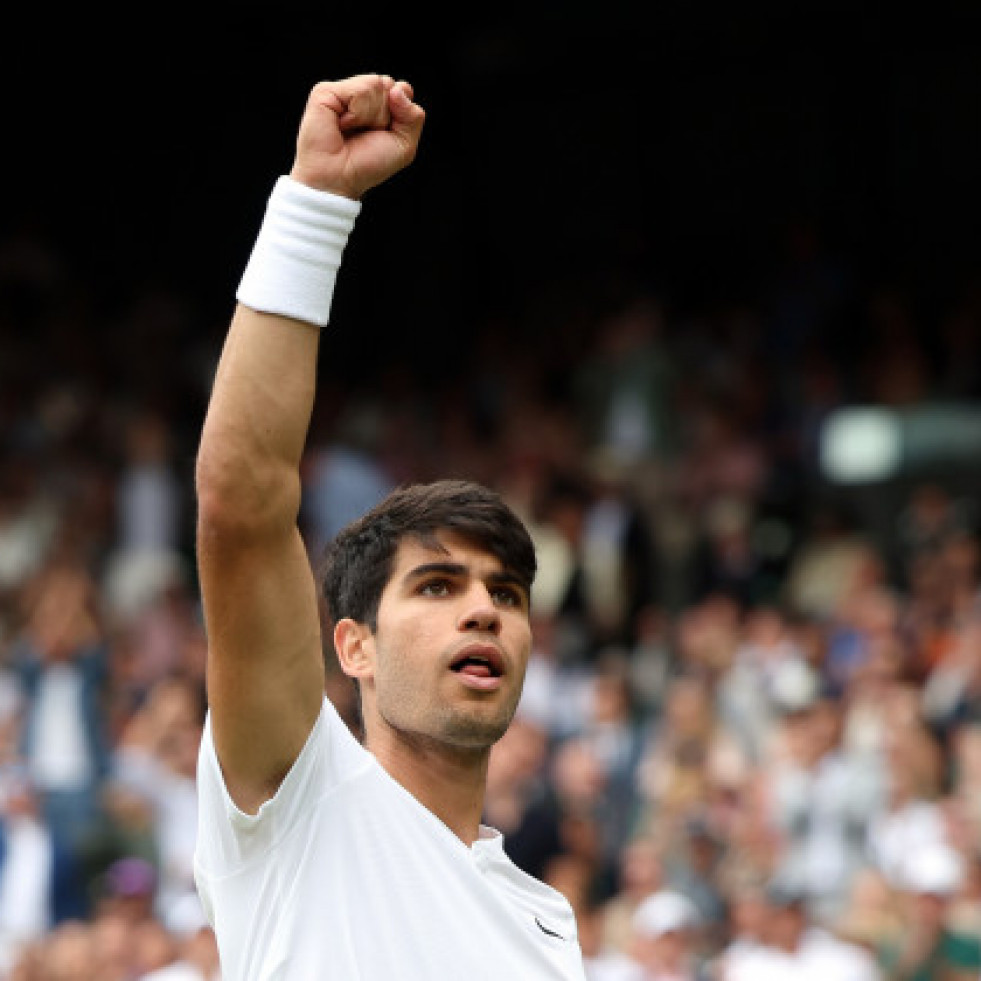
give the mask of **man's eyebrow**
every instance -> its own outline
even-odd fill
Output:
[[[413,568],[406,574],[405,578],[411,580],[423,578],[429,575],[438,573],[453,576],[466,575],[467,567],[460,563],[445,561],[438,561],[422,564]]]
[[[489,582],[501,585],[513,585],[518,586],[527,592],[525,585],[518,576],[506,570],[495,572],[487,577]]]
[[[405,579],[411,581],[421,579],[433,574],[439,574],[451,576],[463,576],[468,574],[469,570],[466,564],[448,561],[436,561],[418,565],[406,573]],[[491,572],[486,578],[488,582],[498,585],[515,585],[527,592],[525,585],[518,576],[506,570]]]

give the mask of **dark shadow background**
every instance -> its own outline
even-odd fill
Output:
[[[465,382],[472,363],[488,354],[543,363],[557,385],[587,356],[583,323],[598,324],[616,297],[639,293],[658,297],[681,344],[690,323],[725,324],[727,348],[738,349],[741,311],[786,325],[803,316],[811,349],[834,362],[853,398],[869,400],[865,380],[892,341],[887,317],[876,322],[875,297],[901,308],[914,337],[903,339],[913,358],[951,360],[938,337],[956,308],[976,309],[981,292],[981,59],[981,7],[968,1],[886,8],[850,3],[749,4],[661,3],[639,6],[614,0],[446,10],[308,5],[126,11],[111,19],[85,12],[20,11],[27,27],[9,38],[2,67],[4,200],[0,215],[1,264],[29,265],[33,240],[60,266],[26,298],[16,270],[0,300],[0,393],[15,415],[41,389],[79,378],[109,400],[157,403],[183,434],[183,474],[189,479],[208,379],[271,185],[290,165],[297,124],[310,86],[320,79],[376,70],[411,79],[429,118],[415,165],[368,196],[337,288],[322,372],[331,376],[339,400],[370,388],[392,367],[437,390]],[[796,385],[786,350],[763,350],[768,389]],[[885,487],[873,487],[862,506],[869,521],[881,517]],[[851,299],[823,312],[819,293],[829,288]]]
[[[322,78],[375,69],[410,78],[429,113],[422,153],[411,171],[371,195],[339,291],[336,319],[385,334],[392,354],[446,348],[449,366],[466,343],[465,320],[476,312],[508,312],[548,284],[589,281],[616,271],[646,280],[686,309],[758,292],[804,227],[866,280],[898,279],[927,303],[978,270],[981,71],[977,51],[981,12],[975,3],[917,4],[898,10],[842,2],[750,5],[575,3],[432,14],[426,8],[241,7],[197,13],[153,7],[103,24],[39,16],[33,29],[8,37],[3,122],[6,190],[0,234],[31,225],[55,241],[108,308],[154,279],[188,290],[212,320],[224,321],[272,179],[289,166],[295,128],[309,85]]]

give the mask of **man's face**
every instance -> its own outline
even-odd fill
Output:
[[[779,949],[791,952],[796,950],[806,926],[806,913],[800,904],[792,904],[775,906],[770,908],[766,928],[767,940],[769,944]]]
[[[530,650],[529,598],[524,588],[503,569],[498,559],[455,535],[439,534],[437,546],[429,546],[411,538],[404,540],[396,553],[392,576],[383,593],[378,610],[376,631],[369,639],[374,670],[362,683],[365,717],[369,742],[395,734],[468,751],[487,749],[503,735],[516,711]]]

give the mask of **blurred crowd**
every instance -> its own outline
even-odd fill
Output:
[[[821,425],[838,407],[868,403],[902,410],[935,401],[969,403],[981,398],[981,291],[965,282],[924,308],[895,283],[869,283],[833,261],[802,231],[757,291],[708,305],[683,304],[643,280],[608,271],[591,281],[546,283],[508,311],[480,312],[436,359],[381,358],[356,381],[331,369],[329,344],[305,463],[301,523],[313,559],[339,527],[403,481],[465,475],[497,487],[530,525],[541,565],[532,600],[536,643],[516,721],[492,754],[485,820],[501,830],[514,861],[567,894],[577,913],[589,981],[760,981],[790,977],[828,981],[978,981],[981,975],[981,529],[972,492],[928,473],[902,486],[898,505],[875,522],[821,472]],[[193,564],[193,470],[196,442],[225,323],[173,289],[145,282],[105,299],[49,243],[25,233],[0,244],[0,977],[28,981],[218,981],[215,942],[194,891],[195,759],[205,711],[205,640]],[[333,669],[327,694],[354,724],[354,688]]]

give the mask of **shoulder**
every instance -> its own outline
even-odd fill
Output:
[[[220,808],[237,824],[247,824],[271,812],[291,810],[288,801],[318,795],[365,765],[372,757],[357,740],[329,698],[325,696],[318,716],[300,753],[274,795],[264,803],[255,815],[244,814],[233,803],[226,787],[212,732],[210,711],[206,714],[199,753],[198,782],[202,790],[202,804]]]
[[[555,887],[539,879],[520,868],[504,851],[502,837],[497,842],[490,845],[489,850],[493,867],[505,881],[507,890],[515,901],[538,916],[548,929],[566,939],[578,938],[577,919],[569,899]]]

